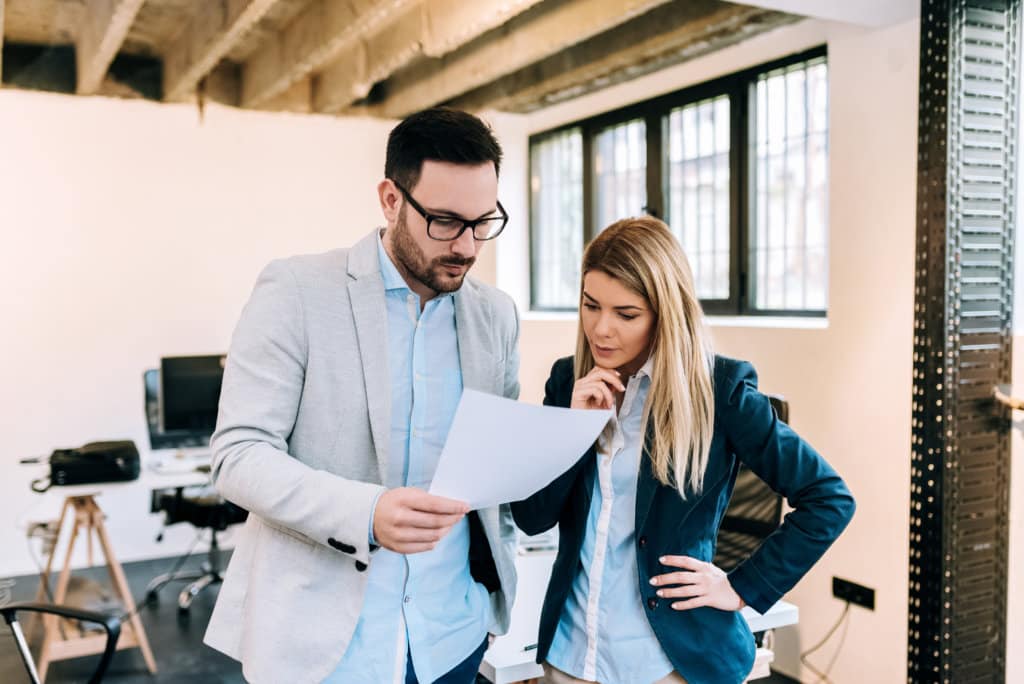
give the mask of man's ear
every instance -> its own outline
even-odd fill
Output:
[[[401,203],[401,195],[399,190],[391,180],[386,178],[379,183],[377,187],[380,205],[387,223],[391,225],[397,222]]]

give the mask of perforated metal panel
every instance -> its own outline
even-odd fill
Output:
[[[1009,475],[1009,420],[991,399],[993,386],[1011,380],[1012,284],[1018,71],[1019,0],[923,1],[921,16],[917,249],[916,267],[910,539],[908,682],[1003,682],[1005,674]]]

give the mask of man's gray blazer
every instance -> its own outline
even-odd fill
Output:
[[[390,396],[385,296],[375,231],[350,248],[274,261],[261,274],[235,331],[227,359],[216,431],[212,439],[213,460],[212,479],[222,496],[251,512],[239,537],[205,637],[206,644],[242,662],[245,677],[252,682],[320,682],[338,665],[352,636],[365,599],[367,566],[374,561],[368,542],[370,511],[379,492],[402,483],[382,482],[389,457]],[[512,299],[494,288],[467,279],[454,297],[460,360],[464,387],[512,398],[518,398],[518,317]],[[503,632],[507,630],[515,587],[515,530],[507,505],[477,512],[492,555],[500,589],[491,593],[492,614]]]

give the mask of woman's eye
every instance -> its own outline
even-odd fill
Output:
[[[637,317],[634,315],[632,315],[620,314],[621,318],[622,318],[627,321],[632,320]]]
[[[585,309],[592,311],[595,311],[599,308],[595,305],[587,303],[583,305]]]

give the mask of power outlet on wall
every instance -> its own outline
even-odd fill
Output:
[[[837,598],[868,609],[873,611],[875,607],[875,592],[874,590],[847,580],[842,579],[837,577],[833,577],[832,590],[833,595]]]

